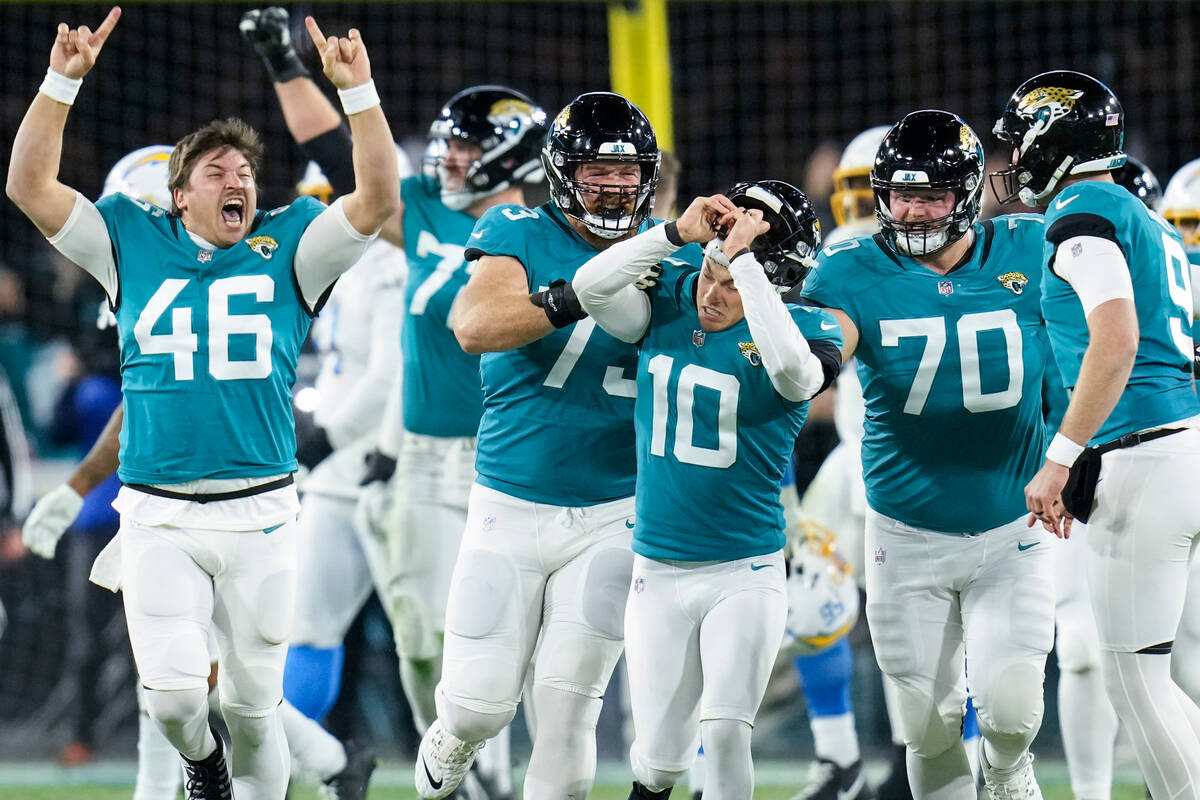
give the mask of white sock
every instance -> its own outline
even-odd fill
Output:
[[[512,795],[513,787],[510,736],[510,728],[506,727],[494,737],[488,740],[477,756],[476,761],[480,773],[490,781],[494,790],[501,795]]]
[[[754,778],[750,744],[751,726],[740,720],[717,719],[701,721],[701,736],[706,748],[707,770],[704,795],[707,800],[742,800],[753,796]]]
[[[1113,771],[1113,748],[1119,725],[1116,712],[1105,693],[1103,680],[1099,668],[1080,671],[1063,671],[1060,675],[1058,694],[1058,706],[1064,751],[1068,768],[1072,793],[1082,800],[1110,800]]]
[[[688,785],[691,795],[703,791],[705,782],[706,772],[706,756],[704,752],[700,750],[688,774]]]
[[[230,761],[230,774],[233,786],[233,795],[238,798],[280,798],[285,795],[290,774],[290,756],[278,712],[273,710],[263,716],[245,716],[228,707],[223,707],[223,715],[231,736]]]
[[[980,745],[981,737],[977,735],[968,739],[964,739],[964,745],[971,770],[973,781],[978,782],[981,766]]]
[[[596,727],[602,702],[600,698],[594,698],[536,683],[533,690],[537,712],[537,730],[525,780],[523,797],[527,800],[585,800],[594,782],[596,763]]]
[[[816,756],[829,760],[843,768],[849,767],[861,758],[860,748],[855,729],[853,714],[848,712],[843,715],[811,717],[811,729],[813,734]]]
[[[285,699],[279,707],[278,712],[292,760],[292,772],[311,775],[323,781],[339,773],[346,768],[347,760],[345,750],[341,742],[317,723],[300,712]]]
[[[133,800],[174,800],[182,784],[182,764],[179,754],[144,709],[143,689],[139,682],[137,693],[139,710],[137,751],[138,761]]]
[[[963,743],[960,738],[951,748],[934,758],[920,758],[909,748],[906,753],[908,773],[913,797],[925,800],[976,800],[976,785],[970,774],[970,768]]]
[[[1170,677],[1170,659],[1162,655],[1102,651],[1102,665],[1108,694],[1134,745],[1138,761],[1152,796],[1159,798],[1200,798],[1200,738],[1192,727],[1183,704],[1191,701]]]

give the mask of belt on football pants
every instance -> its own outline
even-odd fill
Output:
[[[243,498],[257,495],[290,485],[294,483],[294,475],[290,474],[282,478],[237,490],[215,493],[188,493],[176,492],[145,484],[124,484],[129,488],[155,496],[173,499],[195,502],[203,504],[213,502]]]
[[[1181,432],[1190,428],[1164,428],[1143,432],[1130,433],[1098,446],[1085,448],[1071,468],[1067,482],[1062,492],[1062,501],[1067,511],[1082,523],[1087,523],[1094,506],[1096,486],[1098,481],[1101,464],[1101,456],[1105,453],[1134,446]]]

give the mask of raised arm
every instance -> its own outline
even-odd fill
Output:
[[[354,191],[343,197],[346,217],[356,230],[363,234],[375,234],[397,209],[399,190],[398,164],[392,136],[372,80],[369,58],[359,30],[351,27],[346,37],[325,37],[311,16],[304,21],[321,57],[324,73],[338,89],[349,123],[353,140]]]
[[[104,44],[120,16],[120,7],[114,7],[94,33],[87,25],[72,29],[60,22],[51,52],[49,69],[46,77],[15,135],[6,184],[6,194],[46,237],[52,236],[63,228],[75,206],[76,191],[58,181],[64,128],[69,110],[83,78],[93,66]]]

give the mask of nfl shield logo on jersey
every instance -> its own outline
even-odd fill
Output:
[[[213,255],[213,251],[209,250],[201,250],[197,255],[198,262],[203,263],[207,263],[211,262]]]
[[[884,564],[886,560],[886,550],[881,547],[876,547],[874,551],[874,565],[880,566]]]
[[[639,594],[644,591],[645,583],[644,578],[639,576],[635,580],[633,586],[635,593]]]
[[[694,330],[692,336],[692,342],[694,346],[699,347],[704,345],[706,337],[706,332],[702,330]]]
[[[946,296],[950,295],[954,292],[954,288],[952,282],[948,281],[938,281],[938,289],[939,295]]]

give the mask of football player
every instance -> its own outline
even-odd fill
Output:
[[[660,154],[651,125],[643,113],[620,95],[600,92],[580,95],[557,115],[541,155],[550,181],[552,200],[536,209],[504,204],[485,211],[471,236],[466,258],[478,264],[450,315],[457,339],[466,351],[479,354],[484,396],[476,459],[477,477],[470,494],[466,528],[452,580],[447,611],[442,677],[437,690],[437,718],[422,740],[415,769],[417,791],[424,798],[445,798],[461,781],[483,742],[511,721],[528,673],[535,728],[524,796],[532,800],[586,796],[594,778],[596,724],[605,687],[622,648],[623,612],[629,585],[636,466],[633,440],[634,348],[600,331],[581,309],[568,284],[579,264],[646,226],[656,187]]]
[[[1188,588],[1189,558],[1200,530],[1200,506],[1190,500],[1200,489],[1200,435],[1191,420],[1200,410],[1193,383],[1192,297],[1186,251],[1177,230],[1115,183],[1111,172],[1123,164],[1124,109],[1112,90],[1091,76],[1058,70],[1030,78],[1016,90],[996,124],[995,133],[1011,150],[1011,167],[992,174],[998,197],[1045,209],[1042,306],[1055,359],[1072,394],[1060,428],[1046,450],[1044,464],[1025,489],[1031,525],[1040,520],[1045,530],[1066,538],[1075,520],[1086,524],[1088,581],[1101,653],[1101,671],[1108,694],[1128,730],[1152,796],[1200,798],[1200,709],[1171,678],[1171,652]]]
[[[1057,550],[1055,562],[1056,616],[1055,649],[1059,664],[1058,705],[1063,744],[1073,795],[1084,800],[1106,800],[1110,797],[1113,773],[1113,749],[1119,726],[1116,711],[1107,699],[1100,673],[1100,646],[1088,590],[1086,570],[1086,529],[1081,525]],[[1161,188],[1155,176],[1143,163],[1129,156],[1126,165],[1113,172],[1114,180],[1132,193],[1150,209],[1155,211],[1162,198]]]
[[[270,212],[258,210],[255,176],[262,149],[257,134],[240,120],[215,121],[179,141],[169,161],[170,212],[119,193],[93,203],[57,180],[64,124],[79,88],[121,15],[115,7],[96,30],[59,25],[46,78],[14,138],[6,192],[54,246],[100,281],[116,314],[122,350],[124,410],[119,473],[124,485],[115,504],[122,516],[120,532],[96,561],[93,580],[123,592],[127,623],[150,715],[184,758],[190,798],[231,798],[280,798],[286,789],[289,757],[276,710],[282,698],[282,672],[294,601],[295,446],[290,394],[299,347],[330,286],[358,258],[395,207],[398,182],[395,149],[371,79],[367,52],[358,31],[326,39],[310,16],[306,22],[330,80],[338,88],[355,134],[355,190],[328,208],[309,197]],[[221,707],[232,737],[232,770],[227,769],[220,740],[208,729],[208,631],[215,631],[221,658]]]
[[[1048,351],[1038,305],[1040,220],[1026,215],[978,223],[984,173],[983,149],[973,131],[954,113],[929,110],[911,113],[894,126],[879,146],[871,178],[881,233],[828,246],[803,291],[805,299],[831,310],[843,328],[843,357],[857,356],[866,409],[862,454],[866,491],[866,608],[878,662],[896,696],[901,731],[908,748],[908,773],[914,797],[975,798],[974,781],[960,733],[968,688],[978,713],[984,781],[993,796],[1040,798],[1028,748],[1041,723],[1044,661],[1053,637],[1051,562],[1047,536],[1026,532],[1021,488],[1035,470],[1045,434],[1042,412],[1042,378]],[[1013,613],[1013,597],[1021,597],[1019,613]],[[969,685],[964,673],[965,658],[970,662]]]
[[[705,797],[738,798],[754,794],[749,734],[784,632],[788,612],[782,551],[784,523],[778,488],[810,398],[832,381],[840,364],[836,323],[820,311],[781,303],[778,291],[801,281],[821,241],[815,213],[802,192],[780,181],[737,184],[727,195],[696,199],[677,222],[654,228],[595,257],[578,271],[572,283],[582,305],[604,329],[623,340],[640,343],[637,404],[638,482],[634,577],[626,613],[627,650],[635,734],[630,756],[636,781],[630,798],[665,797],[691,762],[700,737],[705,744]],[[639,275],[688,242],[708,243],[702,269],[670,270],[651,297],[635,289]],[[723,490],[705,503],[679,505],[697,486],[719,485]]]
[[[387,479],[395,471],[394,491],[401,493],[390,525],[391,581],[386,604],[391,612],[405,691],[420,733],[436,715],[433,692],[440,675],[441,642],[450,574],[465,523],[467,496],[474,477],[474,445],[482,409],[478,355],[463,353],[446,321],[452,301],[465,284],[471,267],[462,256],[476,219],[494,205],[524,203],[523,186],[543,180],[538,154],[546,131],[545,113],[525,95],[501,86],[475,86],[450,97],[431,127],[423,174],[402,181],[400,210],[386,225],[382,235],[405,250],[410,271],[402,327],[404,358],[388,407],[403,417],[385,420],[384,448],[372,457],[371,479]],[[335,188],[345,183],[349,164],[349,144],[339,116],[310,79],[290,42],[287,11],[275,7],[247,12],[241,23],[242,34],[265,61],[294,139],[327,173]],[[500,796],[511,794],[507,732],[489,746],[484,770]]]

